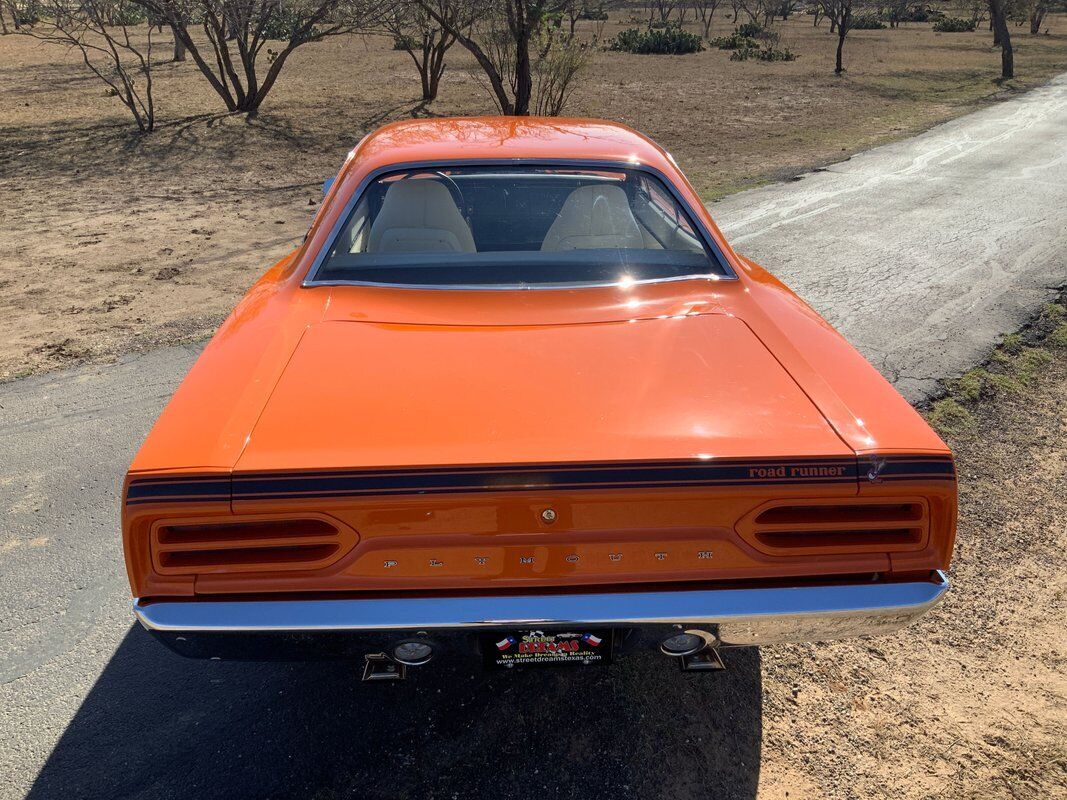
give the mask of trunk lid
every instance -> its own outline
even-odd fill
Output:
[[[578,462],[849,457],[854,456],[793,379],[741,319],[720,313],[588,324],[509,326],[427,325],[326,321],[308,327],[264,408],[235,467],[236,473],[345,469],[383,469],[417,466],[564,464]]]

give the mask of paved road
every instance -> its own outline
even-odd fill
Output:
[[[734,195],[710,207],[734,247],[778,275],[842,331],[912,401],[935,389],[938,378],[959,374],[981,359],[999,334],[1018,328],[1054,287],[1067,283],[1067,74],[1043,88],[942,125],[918,137],[872,150],[790,184],[770,186]]]
[[[241,665],[181,661],[132,628],[116,530],[120,475],[172,388],[196,355],[194,348],[171,348],[111,365],[94,365],[0,387],[0,798],[158,797],[513,796],[706,796],[750,798],[756,794],[761,743],[760,653],[730,652],[727,674],[682,677],[653,655],[617,664],[578,683],[569,672],[503,676],[474,673],[461,665],[424,671],[404,686],[361,686],[349,664]],[[979,357],[1001,331],[1013,329],[1067,274],[1067,78],[1043,89],[784,186],[768,187],[731,198],[714,207],[740,249],[773,268],[838,325],[913,398],[929,387],[934,377],[959,371]]]

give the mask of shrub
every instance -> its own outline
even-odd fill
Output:
[[[393,50],[408,52],[420,50],[422,43],[413,36],[405,34],[395,34],[393,37]]]
[[[856,30],[875,30],[886,29],[887,25],[875,14],[864,14],[855,16],[849,29]]]
[[[743,47],[735,50],[730,56],[730,60],[735,61],[742,61],[754,59],[766,62],[785,61],[792,61],[796,60],[797,56],[787,48],[783,48],[765,47],[761,48],[753,47]]]
[[[570,98],[576,77],[587,66],[594,45],[582,43],[577,37],[555,36],[548,32],[541,31],[531,42],[540,55],[533,65],[532,75],[535,86],[535,114],[545,116],[559,116]]]
[[[736,32],[728,36],[715,38],[709,41],[711,45],[721,50],[736,50],[746,48],[758,48],[759,44],[755,39],[741,35]]]
[[[124,0],[116,4],[114,15],[116,24],[126,26],[135,26],[146,22],[147,18],[147,14],[143,8],[127,0]]]
[[[933,26],[934,32],[973,32],[976,26],[974,20],[951,17],[945,17],[936,21]]]
[[[35,25],[41,21],[42,17],[42,11],[38,2],[32,1],[30,2],[12,3],[9,7],[16,24],[28,27]]]
[[[743,37],[754,38],[752,39],[760,38],[764,32],[764,28],[759,23],[753,22],[749,22],[741,25],[735,29],[735,33]]]
[[[683,30],[674,23],[660,30],[650,28],[645,31],[630,29],[620,32],[610,44],[611,50],[643,54],[685,54],[698,52],[704,49],[701,37]]]
[[[263,29],[264,39],[280,41],[289,41],[295,32],[305,21],[305,17],[299,11],[281,3],[267,21]]]
[[[946,17],[943,11],[926,6],[918,5],[907,9],[899,15],[898,22],[917,22],[921,23],[934,21]]]
[[[668,21],[662,20],[657,20],[649,23],[649,28],[659,30],[665,29],[669,25]]]
[[[603,21],[608,19],[608,12],[603,9],[591,9],[587,7],[582,9],[579,15],[579,19],[595,21]]]

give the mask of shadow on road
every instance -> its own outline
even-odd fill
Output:
[[[430,664],[402,683],[361,684],[351,663],[253,664],[190,661],[171,654],[138,627],[132,627],[68,727],[30,790],[29,798],[225,797],[400,797],[672,797],[754,798],[757,790],[761,742],[760,654],[754,649],[727,652],[728,671],[714,674],[682,674],[660,654],[631,655],[602,670],[574,668],[516,673],[475,673],[470,665]]]

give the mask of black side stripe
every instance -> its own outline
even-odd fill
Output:
[[[589,489],[646,489],[766,485],[770,486],[853,483],[875,473],[878,481],[956,479],[952,460],[933,456],[895,456],[868,460],[821,458],[744,461],[621,462],[544,465],[516,465],[490,468],[464,467],[239,474],[232,477],[157,477],[132,480],[127,496],[128,505],[157,502],[204,502],[241,500],[413,495],[484,492],[526,492]]]
[[[828,459],[776,460],[753,462],[720,461],[670,462],[636,462],[596,464],[521,465],[487,469],[481,467],[332,471],[296,473],[262,473],[232,476],[232,499],[258,499],[446,493],[557,490],[591,488],[667,488],[678,486],[816,483],[847,483],[856,481],[857,469],[855,460]],[[230,497],[229,479],[184,480],[153,478],[132,482],[126,499],[129,504],[164,501],[202,502]]]
[[[127,492],[127,502],[135,502],[146,499],[156,500],[175,499],[193,499],[201,501],[217,499],[229,500],[231,492],[231,477],[225,476],[166,478],[149,478],[132,480]]]
[[[956,476],[954,462],[949,458],[934,456],[888,456],[871,458],[864,467],[861,463],[860,474],[877,481],[922,480],[955,480]]]

